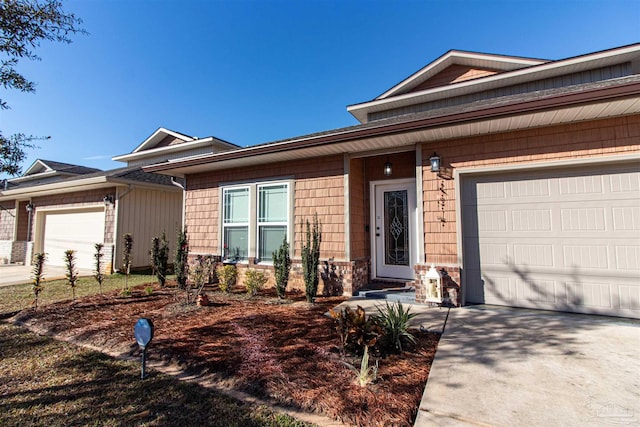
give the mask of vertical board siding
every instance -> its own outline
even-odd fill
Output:
[[[350,207],[349,217],[350,225],[350,239],[351,259],[358,259],[368,256],[367,242],[371,235],[365,229],[369,222],[368,217],[368,208],[365,203],[365,195],[369,192],[365,182],[364,165],[364,158],[350,159],[350,175],[349,179]]]
[[[457,182],[451,179],[442,179],[430,171],[429,157],[435,150],[442,157],[446,174],[453,176],[453,170],[460,168],[486,167],[523,164],[527,163],[599,157],[606,155],[640,153],[640,115],[634,115],[619,118],[615,118],[563,125],[499,134],[474,137],[423,145],[423,192],[425,252],[427,264],[434,263],[438,265],[458,265],[455,204],[455,195]],[[446,193],[444,215],[439,201],[442,194],[439,187],[442,183]]]
[[[162,191],[136,188],[119,200],[119,218],[116,242],[115,267],[120,268],[122,264],[122,244],[124,234],[129,233],[133,238],[133,253],[132,266],[137,268],[150,266],[149,252],[151,248],[153,238],[165,232],[169,242],[170,256],[172,260],[175,245],[176,233],[181,226],[182,198],[182,192],[170,191]]]

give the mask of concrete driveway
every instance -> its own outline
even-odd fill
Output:
[[[16,284],[30,283],[32,279],[32,267],[23,265],[9,264],[11,265],[0,265],[0,286],[8,286]],[[65,278],[65,268],[60,266],[50,266],[45,264],[43,275],[46,281]],[[90,276],[94,273],[88,269],[79,269],[79,276]]]
[[[640,426],[640,321],[615,318],[486,306],[445,309],[414,305],[411,310],[420,314],[415,320],[428,330],[444,330],[423,396],[415,426],[577,426]],[[366,305],[370,311],[376,302],[353,300],[348,305]]]

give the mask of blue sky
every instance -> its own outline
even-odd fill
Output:
[[[17,69],[38,85],[35,95],[0,89],[12,109],[0,112],[0,127],[5,135],[17,132],[52,137],[35,150],[29,150],[25,168],[39,158],[108,169],[125,165],[109,158],[130,152],[160,126],[198,137],[215,136],[243,146],[247,146],[358,123],[346,110],[347,105],[369,101],[449,50],[455,49],[549,59],[559,59],[640,42],[640,0],[566,1],[558,0],[540,1],[381,1],[295,0],[154,1],[87,0],[65,2],[65,10],[78,14],[89,36],[75,36],[72,45],[45,43],[37,50],[43,61],[21,61]]]

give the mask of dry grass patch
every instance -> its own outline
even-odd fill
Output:
[[[0,426],[59,426],[82,425],[117,426],[127,425],[146,426],[287,426],[296,427],[311,426],[285,415],[275,413],[264,407],[245,404],[195,384],[181,381],[154,371],[144,381],[140,380],[140,369],[138,363],[115,360],[101,353],[84,349],[37,335],[17,327],[0,323]]]

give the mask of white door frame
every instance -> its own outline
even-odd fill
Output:
[[[374,181],[370,182],[370,222],[372,231],[371,233],[371,275],[372,279],[389,279],[412,280],[415,276],[413,268],[417,261],[417,244],[418,240],[416,234],[418,229],[417,224],[416,181],[413,177],[409,179],[405,179]],[[384,241],[382,234],[382,230],[377,227],[383,227],[383,218],[378,218],[377,211],[377,191],[386,188],[407,189],[409,208],[409,225],[411,228],[409,234],[410,255],[409,264],[404,274],[399,274],[400,277],[396,277],[382,276],[379,272],[378,259],[378,245],[383,245]]]

